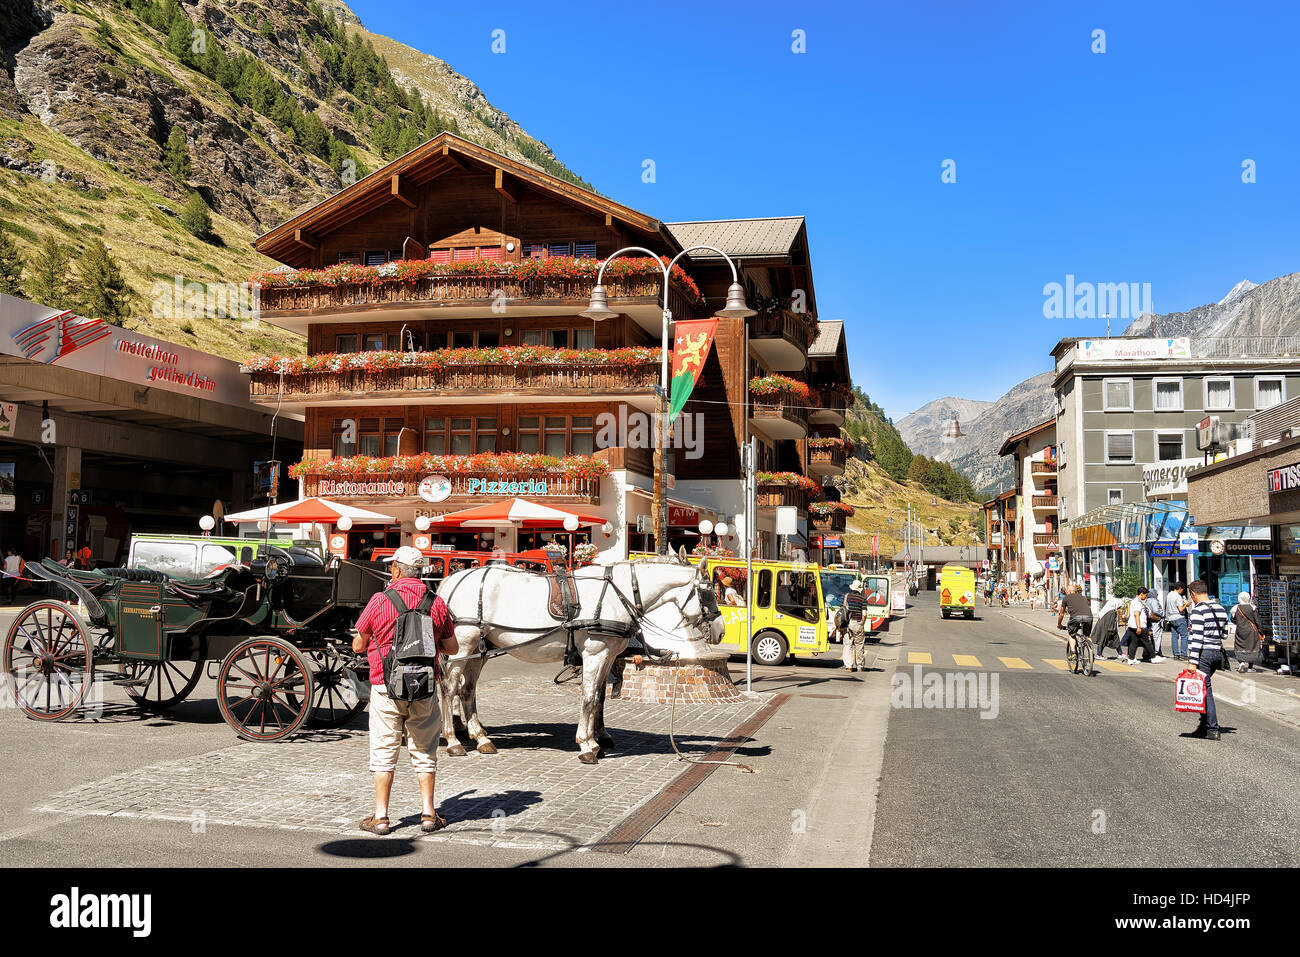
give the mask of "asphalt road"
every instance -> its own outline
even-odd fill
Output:
[[[953,866],[1294,866],[1300,862],[1300,810],[1293,798],[1300,751],[1295,728],[1255,704],[1219,702],[1220,742],[1185,737],[1197,718],[1172,710],[1172,663],[1125,671],[1109,661],[1091,678],[1063,672],[1064,643],[996,608],[980,608],[974,621],[940,618],[935,593],[921,593],[906,619],[896,681],[930,673],[983,676],[990,699],[983,718],[979,707],[914,707],[891,707],[870,860],[872,866],[946,865]],[[1051,629],[1055,619],[1040,610],[1034,620]]]

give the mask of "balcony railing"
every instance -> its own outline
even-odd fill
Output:
[[[842,512],[833,512],[827,515],[821,516],[809,514],[809,522],[812,529],[822,532],[845,532],[847,525],[847,515]]]
[[[816,324],[805,315],[786,310],[773,312],[764,312],[753,317],[750,321],[749,335],[751,342],[756,340],[784,339],[805,354],[812,343],[816,330]]]
[[[847,459],[847,449],[842,445],[836,445],[816,447],[810,445],[808,449],[808,459],[809,471],[814,471],[826,474],[838,474],[843,472]]]
[[[809,499],[809,492],[797,486],[760,483],[757,487],[756,494],[757,505],[761,508],[772,508],[784,506],[793,506],[801,512],[806,512]]]
[[[250,397],[255,401],[340,397],[399,393],[484,394],[497,393],[598,395],[652,393],[659,379],[659,361],[655,359],[631,364],[532,362],[489,364],[449,364],[435,368],[408,367],[289,373],[283,376],[272,370],[250,371]]]
[[[1032,507],[1036,509],[1042,508],[1045,509],[1053,509],[1057,508],[1059,499],[1057,495],[1036,495],[1032,497]]]
[[[1033,544],[1037,546],[1042,545],[1052,547],[1058,547],[1060,535],[1056,532],[1038,533],[1033,533]]]
[[[328,285],[274,286],[260,288],[260,307],[263,315],[312,315],[354,312],[390,308],[443,308],[489,306],[506,302],[515,310],[527,303],[555,306],[572,304],[585,309],[595,283],[595,276],[580,277],[447,275],[422,277],[407,281]],[[635,303],[662,304],[662,275],[614,276],[607,274],[604,281],[610,305]],[[669,306],[675,316],[690,316],[693,312],[693,297],[674,280],[669,287]]]
[[[750,418],[771,437],[776,439],[797,438],[805,436],[808,430],[807,400],[788,393],[776,393],[769,395],[750,395]]]
[[[1034,461],[1031,465],[1031,474],[1038,475],[1055,475],[1057,472],[1057,466],[1055,460],[1050,461]]]
[[[830,386],[818,386],[811,386],[816,394],[820,408],[812,410],[809,417],[811,421],[829,421],[842,423],[850,400],[840,389]]]

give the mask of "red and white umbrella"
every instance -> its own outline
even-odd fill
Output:
[[[303,499],[226,515],[224,521],[238,523],[265,521],[287,524],[337,524],[339,519],[346,516],[353,524],[388,525],[397,522],[395,517],[339,502],[317,497]]]
[[[567,519],[575,518],[580,526],[604,525],[606,518],[575,512],[518,498],[511,498],[457,511],[432,519],[429,526],[445,528],[497,528],[506,527],[535,528],[563,526]]]

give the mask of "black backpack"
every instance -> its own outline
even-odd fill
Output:
[[[438,638],[430,614],[436,595],[428,589],[420,604],[414,609],[409,608],[395,589],[387,589],[384,594],[397,610],[398,616],[394,624],[391,646],[383,661],[383,672],[385,687],[389,696],[395,700],[410,702],[429,698],[437,692],[438,663]]]

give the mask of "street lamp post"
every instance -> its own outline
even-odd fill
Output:
[[[665,455],[668,444],[667,440],[669,392],[669,359],[671,311],[669,305],[671,270],[678,260],[692,251],[707,250],[717,253],[725,259],[733,274],[733,283],[729,286],[725,306],[716,315],[732,318],[744,318],[755,315],[756,311],[747,306],[743,287],[739,284],[736,266],[728,255],[714,246],[697,245],[682,250],[665,265],[656,253],[643,247],[625,247],[610,255],[601,263],[588,308],[579,314],[596,322],[613,318],[619,314],[609,308],[607,292],[603,284],[603,272],[610,261],[625,253],[640,252],[652,257],[663,268],[662,342],[660,383],[656,393],[656,418],[654,454],[653,519],[656,552],[662,556],[668,552],[667,523],[667,498],[665,490]]]

